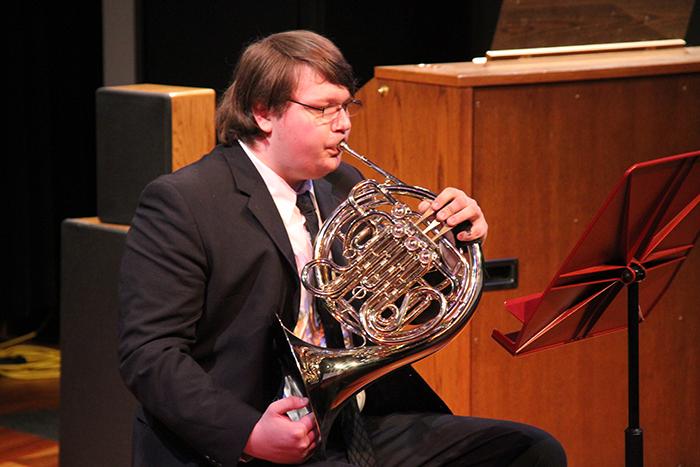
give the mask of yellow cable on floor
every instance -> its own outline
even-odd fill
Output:
[[[0,376],[5,376],[10,378],[26,380],[37,379],[58,378],[60,375],[60,351],[52,348],[36,345],[13,345],[10,347],[0,346],[0,361],[15,360],[22,363],[0,363]]]

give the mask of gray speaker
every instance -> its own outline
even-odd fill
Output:
[[[105,223],[130,224],[140,194],[147,183],[161,175],[193,162],[211,149],[215,142],[214,127],[215,95],[212,89],[182,87],[147,84],[105,87],[96,90],[97,184],[97,215]]]
[[[126,226],[103,224],[95,218],[85,219],[67,219],[62,224],[62,235],[60,339],[61,356],[60,407],[60,463],[61,467],[108,466],[121,467],[131,464],[131,437],[133,417],[136,401],[124,385],[118,373],[117,334],[118,300],[117,296],[119,267],[127,230]]]

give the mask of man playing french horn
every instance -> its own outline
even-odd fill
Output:
[[[379,466],[566,466],[564,451],[556,440],[536,427],[505,421],[455,416],[409,365],[399,368],[366,388],[361,405],[353,397],[323,440],[313,413],[303,414],[309,403],[306,397],[284,396],[284,378],[278,359],[280,321],[304,340],[320,347],[353,345],[353,334],[330,326],[313,313],[313,298],[300,282],[301,270],[313,258],[311,224],[330,215],[362,178],[357,170],[342,162],[340,144],[348,139],[353,113],[360,108],[351,67],[330,40],[306,30],[270,35],[245,48],[217,111],[218,146],[197,163],[149,183],[142,195],[128,236],[122,264],[120,287],[120,366],[123,379],[141,404],[136,414],[133,439],[134,466],[252,465],[300,464],[318,466],[374,465]],[[432,211],[438,221],[454,229],[457,244],[485,238],[488,226],[478,204],[457,188],[446,188],[432,201],[421,201],[418,212]],[[358,451],[354,444],[360,430],[366,444]],[[317,213],[307,218],[302,211],[309,207]],[[353,419],[352,431],[344,428]]]

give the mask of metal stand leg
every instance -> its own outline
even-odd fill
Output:
[[[640,426],[639,413],[639,301],[639,284],[636,280],[628,284],[628,417],[629,423],[625,433],[625,467],[643,467],[643,432]]]

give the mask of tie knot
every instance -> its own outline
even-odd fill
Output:
[[[311,192],[307,190],[297,195],[297,199],[296,203],[299,208],[302,212],[302,213],[315,211],[311,197],[310,193]]]
[[[319,226],[317,214],[309,191],[308,190],[297,195],[297,200],[296,204],[306,221],[305,226],[307,230],[311,235],[312,243],[319,231]]]

